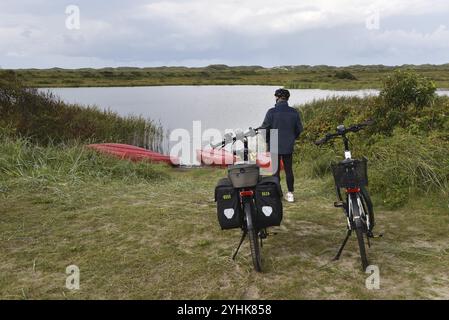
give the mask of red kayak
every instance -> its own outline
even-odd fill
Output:
[[[138,161],[145,161],[165,163],[172,165],[179,165],[179,159],[175,157],[172,157],[165,155],[149,150],[131,145],[111,143],[104,143],[102,144],[93,144],[86,146],[92,149],[96,150],[102,153],[111,155],[117,157],[121,159],[125,159],[137,162]]]
[[[210,149],[206,150],[197,150],[197,160],[202,164],[212,166],[220,166],[225,167],[232,164],[236,161],[236,157],[231,153],[223,149],[217,150],[219,149]]]
[[[273,171],[273,169],[271,163],[271,154],[268,152],[264,152],[262,153],[258,153],[257,156],[256,162],[261,168],[266,169],[271,172]],[[281,159],[280,165],[280,169],[283,170],[284,168],[283,162]]]
[[[209,149],[207,150],[197,150],[197,160],[205,165],[212,166],[218,166],[225,167],[234,163],[238,160],[232,153],[222,149]],[[267,171],[272,171],[271,160],[271,155],[268,151],[263,153],[258,153],[257,157],[256,162],[260,167],[269,170]],[[283,168],[283,163],[281,160],[281,171]]]

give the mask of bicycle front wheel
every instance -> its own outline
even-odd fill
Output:
[[[360,254],[363,271],[365,271],[369,264],[367,257],[364,236],[365,238],[365,233],[366,227],[364,223],[360,214],[361,210],[360,211],[359,205],[357,201],[357,197],[351,197],[350,201],[352,202],[350,207],[352,207],[352,216],[354,223],[355,230],[357,238]]]
[[[257,231],[254,225],[252,215],[251,204],[246,202],[244,207],[247,224],[248,230],[247,230],[249,238],[250,244],[251,253],[254,269],[258,272],[262,272],[261,255],[261,251],[259,239]]]

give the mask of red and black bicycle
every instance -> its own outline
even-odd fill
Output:
[[[274,176],[262,177],[258,165],[250,163],[248,158],[248,138],[253,137],[258,133],[258,129],[249,129],[246,133],[239,132],[234,136],[228,133],[221,142],[212,146],[213,148],[220,147],[224,148],[228,144],[232,143],[233,145],[238,141],[242,141],[244,145],[243,154],[243,161],[233,164],[228,167],[228,177],[220,180],[215,189],[215,200],[217,203],[217,211],[219,223],[223,230],[239,228],[242,230],[242,236],[238,246],[232,257],[234,261],[237,254],[246,237],[248,236],[254,269],[258,272],[262,272],[262,267],[261,250],[263,241],[268,236],[267,227],[280,226],[282,219],[282,192],[280,186],[279,178]],[[234,156],[236,153],[235,147],[233,148]]]
[[[373,124],[372,119],[360,124],[352,125],[347,128],[343,125],[339,125],[335,133],[329,133],[322,139],[315,142],[316,145],[321,145],[335,138],[342,138],[344,145],[344,153],[345,159],[338,163],[333,163],[331,166],[335,182],[338,201],[334,203],[334,207],[341,207],[344,211],[347,221],[347,234],[334,260],[339,259],[346,244],[353,231],[355,231],[357,237],[360,253],[363,270],[366,270],[369,264],[366,252],[365,238],[369,247],[371,247],[370,238],[374,238],[373,232],[374,222],[374,216],[373,207],[367,188],[368,183],[367,164],[367,158],[353,159],[349,147],[348,133],[355,133],[368,126]],[[345,194],[344,199],[342,194],[341,189],[345,189]]]

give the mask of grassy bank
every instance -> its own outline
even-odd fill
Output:
[[[40,92],[33,88],[27,88],[14,73],[0,73],[0,133],[6,133],[27,138],[34,142],[42,144],[66,142],[75,140],[85,142],[108,142],[127,143],[152,149],[159,150],[164,133],[160,125],[150,119],[146,119],[140,116],[121,116],[114,112],[107,110],[102,110],[94,106],[83,106],[65,103],[49,92]]]
[[[236,262],[230,259],[239,238],[239,231],[221,231],[218,226],[213,193],[217,180],[227,174],[224,169],[176,169],[148,163],[132,163],[102,156],[83,147],[91,138],[77,139],[36,141],[35,135],[15,134],[12,121],[0,131],[0,282],[0,299],[129,299],[133,298],[160,299],[403,299],[449,298],[447,226],[449,222],[449,98],[435,96],[435,83],[416,74],[397,72],[386,79],[379,97],[326,99],[299,107],[306,130],[298,142],[295,167],[297,202],[284,204],[284,222],[265,243],[263,249],[264,274],[257,274],[253,271],[247,242]],[[341,158],[341,145],[337,142],[320,148],[311,143],[341,123],[349,124],[371,118],[376,122],[370,129],[353,136],[354,157],[366,156],[369,160],[370,191],[375,205],[376,231],[384,233],[384,238],[375,240],[368,254],[371,262],[380,268],[380,290],[371,291],[364,286],[367,274],[361,273],[356,241],[353,236],[339,263],[331,261],[346,231],[346,223],[342,211],[333,207],[334,195],[329,163]],[[73,264],[79,266],[81,274],[80,291],[65,289],[66,267]],[[30,106],[15,99],[4,99],[11,103],[0,106]],[[17,117],[23,114],[13,108]]]
[[[68,148],[53,146],[41,148],[22,140],[1,140],[0,205],[0,299],[143,299],[214,299],[242,298],[247,299],[314,299],[449,298],[447,271],[449,260],[447,239],[448,201],[437,197],[413,199],[400,209],[390,210],[378,205],[376,209],[379,230],[385,233],[384,238],[375,241],[369,253],[372,262],[380,267],[381,290],[372,291],[365,288],[366,275],[360,271],[355,238],[350,241],[341,261],[330,262],[345,232],[345,222],[342,212],[332,206],[333,197],[328,178],[312,178],[298,165],[296,175],[297,203],[285,205],[285,216],[282,227],[276,229],[277,234],[266,240],[263,251],[265,273],[257,274],[253,271],[247,242],[235,263],[230,257],[239,239],[239,231],[220,231],[216,217],[213,192],[216,181],[225,175],[225,170],[216,169],[182,170],[144,164],[139,165],[101,157],[78,146]],[[65,288],[65,268],[73,263],[79,266],[81,274],[80,291],[71,291]],[[374,193],[374,202],[379,203],[381,198]]]
[[[439,88],[449,88],[449,65],[408,65],[391,67],[382,65],[364,66],[359,65],[346,67],[318,66],[288,66],[273,68],[265,68],[258,66],[250,66],[230,67],[223,65],[215,65],[199,68],[176,67],[134,68],[74,69],[22,69],[14,71],[19,79],[27,86],[32,87],[99,87],[122,86],[192,85],[268,85],[285,86],[289,88],[346,89],[357,89],[380,88],[385,77],[395,69],[404,69],[414,70],[434,80]]]

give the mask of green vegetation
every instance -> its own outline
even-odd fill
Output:
[[[448,181],[449,173],[449,97],[435,97],[433,82],[415,74],[398,72],[386,79],[380,97],[326,99],[300,107],[306,131],[297,146],[296,185],[296,204],[285,203],[283,225],[263,244],[264,274],[253,273],[247,242],[235,262],[230,258],[239,238],[239,230],[222,232],[218,227],[213,194],[215,183],[227,173],[222,169],[176,169],[161,165],[123,161],[103,156],[85,148],[81,139],[91,140],[93,137],[66,135],[67,141],[50,136],[41,143],[36,143],[35,135],[17,134],[13,126],[16,122],[1,123],[0,140],[0,299],[192,299],[405,299],[449,298],[447,227],[449,223]],[[376,121],[375,127],[352,136],[354,155],[369,157],[370,188],[375,206],[378,233],[384,231],[385,237],[375,241],[369,252],[370,261],[380,267],[381,289],[372,291],[365,288],[366,274],[360,271],[356,240],[352,238],[340,261],[330,262],[347,229],[343,213],[332,206],[335,197],[328,164],[341,158],[341,145],[337,142],[320,148],[312,144],[314,140],[340,123],[360,122],[370,117]],[[81,274],[80,291],[65,289],[66,267],[73,264],[79,266]],[[36,95],[11,87],[19,93],[8,105],[30,106],[18,102],[22,97],[35,102]],[[378,108],[388,111],[400,110],[395,113],[382,115]],[[394,121],[396,114],[402,115],[400,121]]]
[[[343,123],[347,125],[359,123],[371,117],[375,122],[375,126],[352,136],[355,156],[366,155],[370,161],[371,190],[381,198],[384,205],[391,208],[401,206],[411,198],[432,195],[447,197],[449,189],[449,97],[436,97],[434,83],[415,74],[398,71],[386,79],[380,97],[356,98],[336,98],[314,102],[300,108],[305,125],[305,132],[298,144],[299,164],[310,177],[330,177],[329,161],[335,161],[341,156],[342,148],[340,140],[319,149],[312,143],[327,132],[334,131],[337,125]]]
[[[247,241],[235,262],[230,259],[239,238],[239,231],[220,231],[217,221],[213,193],[216,182],[227,173],[221,169],[207,169],[181,170],[144,163],[139,165],[98,156],[80,147],[49,146],[42,148],[23,140],[4,138],[0,142],[0,255],[0,298],[5,299],[229,299],[360,299],[449,298],[447,268],[449,261],[447,238],[448,202],[434,197],[413,199],[401,209],[391,211],[382,206],[376,207],[378,229],[386,234],[383,238],[374,242],[369,254],[372,262],[379,266],[381,274],[381,289],[372,291],[365,289],[366,274],[360,271],[356,240],[352,237],[340,262],[330,262],[345,232],[345,222],[342,212],[331,205],[334,200],[328,177],[311,178],[302,165],[297,167],[296,193],[298,200],[295,204],[285,204],[283,225],[264,243],[263,252],[265,273],[257,274],[253,271]],[[73,264],[79,266],[81,274],[80,291],[71,291],[65,288],[66,267]],[[381,199],[376,193],[375,202]]]
[[[3,178],[8,177],[23,182],[30,187],[45,190],[48,185],[54,183],[63,185],[85,183],[93,179],[98,179],[104,183],[115,180],[120,179],[125,183],[137,183],[158,180],[166,177],[160,166],[153,164],[137,163],[126,161],[121,161],[115,158],[102,156],[95,151],[84,147],[76,143],[70,144],[58,144],[50,143],[45,146],[39,146],[28,139],[11,137],[5,135],[1,137],[0,152],[2,156],[0,160],[0,167]]]
[[[344,80],[344,79],[351,80],[358,80],[351,72],[344,70],[340,71],[337,71],[334,76],[336,78]]]
[[[31,87],[69,87],[136,86],[179,85],[269,85],[284,86],[291,88],[348,89],[358,89],[381,88],[383,78],[396,69],[417,71],[421,74],[434,80],[438,88],[449,88],[449,64],[443,65],[406,65],[394,67],[379,65],[366,66],[358,65],[343,67],[321,66],[286,66],[271,68],[266,68],[258,66],[245,66],[229,67],[225,65],[215,65],[199,68],[174,67],[138,68],[123,67],[119,68],[87,69],[62,69],[58,68],[48,69],[20,69],[14,71],[19,79]]]
[[[0,77],[0,130],[9,131],[17,135],[29,138],[31,141],[46,144],[50,142],[60,143],[75,140],[97,142],[113,142],[128,143],[158,150],[164,133],[160,125],[139,116],[120,117],[117,113],[107,110],[103,111],[95,107],[87,107],[75,105],[69,105],[60,100],[50,93],[39,92],[35,89],[25,88],[13,72],[1,72]]]

